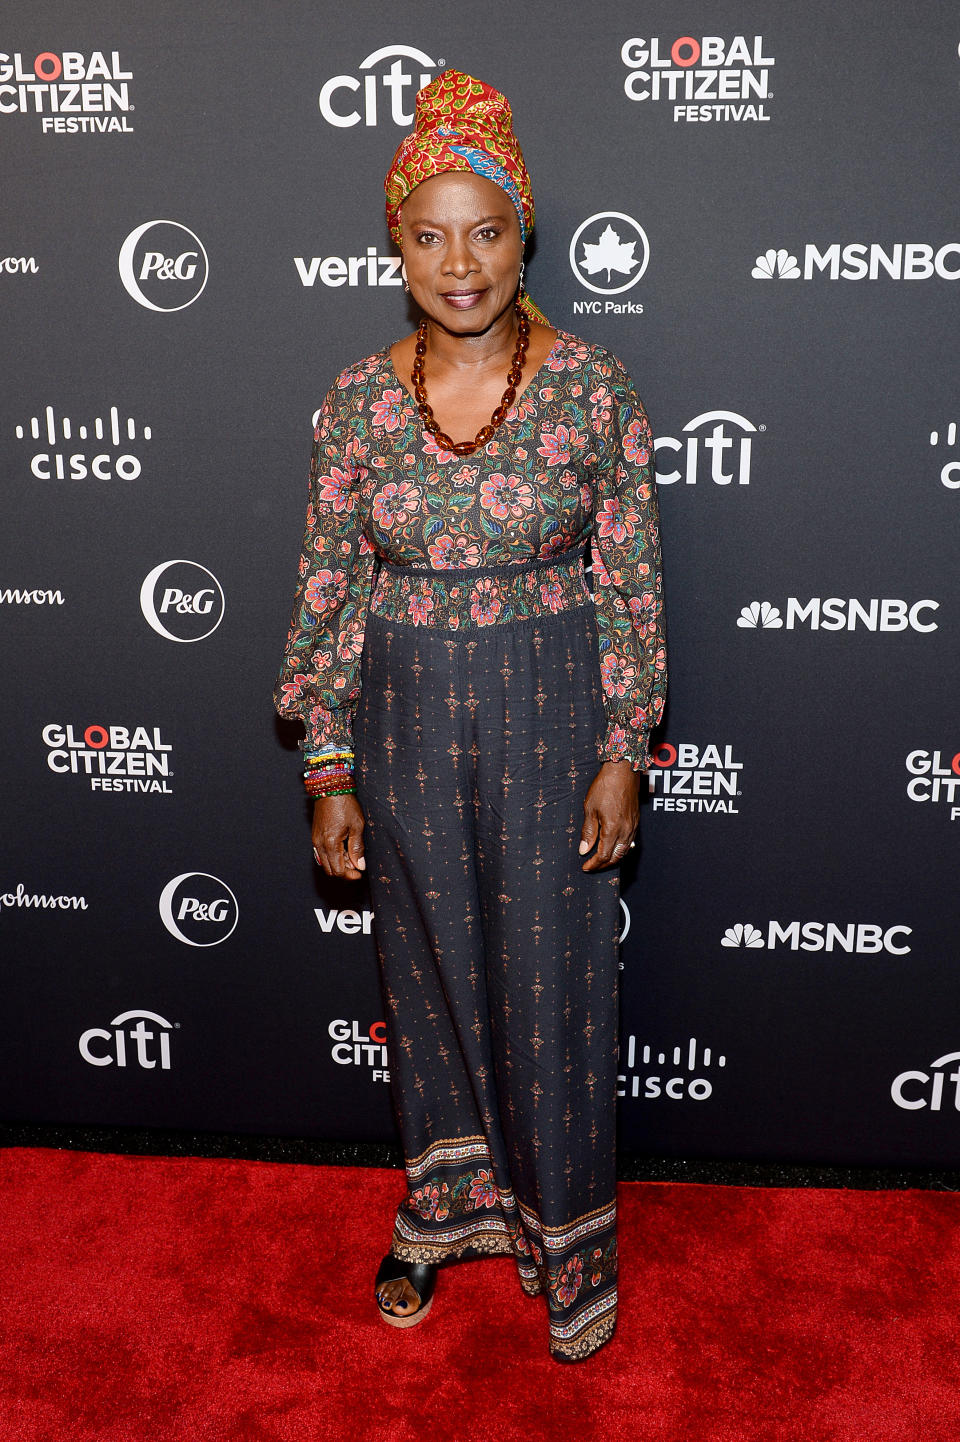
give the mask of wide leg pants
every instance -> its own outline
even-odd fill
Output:
[[[594,610],[588,603],[574,609],[449,634],[371,614],[367,619],[354,737],[358,799],[366,817],[365,847],[382,984],[391,1092],[405,1157],[408,1191],[397,1212],[390,1249],[400,1258],[441,1264],[494,1253],[513,1255],[524,1292],[546,1297],[552,1354],[585,1358],[611,1337],[617,1316],[617,1261],[615,1181],[620,909],[618,870],[584,872],[578,849],[586,790],[595,774],[605,725]]]

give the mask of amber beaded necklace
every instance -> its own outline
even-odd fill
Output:
[[[427,326],[426,319],[421,320],[417,333],[414,363],[411,378],[414,394],[423,426],[442,449],[450,451],[459,456],[468,456],[487,444],[503,421],[516,397],[516,387],[520,382],[529,341],[530,323],[528,315],[518,306],[518,338],[507,379],[507,387],[488,424],[482,427],[473,441],[455,442],[440,429],[427,399],[424,378],[424,360],[426,352]]]

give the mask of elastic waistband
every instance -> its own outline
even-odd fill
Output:
[[[446,632],[469,631],[537,616],[559,613],[588,605],[593,599],[586,582],[584,561],[586,546],[575,546],[557,556],[541,557],[525,562],[495,566],[439,569],[387,563],[379,569],[370,599],[370,614],[385,617],[398,624],[437,629]]]
[[[545,568],[574,567],[579,560],[586,561],[588,545],[572,547],[555,555],[535,557],[528,561],[486,566],[437,569],[409,564],[399,564],[384,556],[380,556],[381,565],[398,574],[428,579],[432,582],[447,581],[455,585],[461,585],[479,577],[498,576],[510,577]]]

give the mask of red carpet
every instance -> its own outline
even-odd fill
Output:
[[[440,1273],[433,1309],[421,1326],[407,1331],[385,1327],[373,1311],[372,1282],[404,1184],[399,1171],[13,1149],[0,1152],[0,1439],[4,1442],[468,1442],[605,1439],[656,1442],[956,1442],[960,1436],[960,1197],[934,1192],[761,1189],[654,1183],[620,1184],[621,1318],[613,1341],[586,1362],[562,1367],[548,1358],[543,1300],[522,1295],[509,1258],[466,1263]]]

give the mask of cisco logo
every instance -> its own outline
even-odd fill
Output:
[[[954,459],[946,462],[942,467],[940,473],[940,480],[943,486],[952,490],[960,490],[960,460]],[[958,427],[956,422],[952,422],[947,426],[943,441],[946,446],[952,448],[956,447]],[[930,446],[937,447],[941,442],[941,436],[937,430],[933,430],[930,435]]]
[[[652,1100],[659,1099],[704,1101],[713,1094],[713,1083],[706,1075],[697,1075],[715,1066],[722,1069],[726,1064],[726,1056],[721,1054],[714,1059],[712,1049],[699,1044],[695,1038],[690,1038],[684,1047],[676,1046],[670,1051],[657,1051],[647,1043],[638,1049],[635,1035],[627,1037],[626,1074],[618,1076],[618,1096]]]
[[[153,429],[148,425],[139,426],[133,417],[121,420],[118,407],[112,405],[106,413],[86,422],[78,422],[65,415],[58,417],[52,405],[47,405],[25,425],[19,423],[15,428],[16,437],[21,440],[28,439],[40,444],[30,459],[30,472],[36,479],[77,481],[88,479],[133,481],[140,477],[142,469],[141,460],[132,450],[141,441],[150,441]]]

